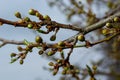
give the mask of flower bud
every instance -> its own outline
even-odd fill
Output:
[[[28,46],[26,46],[25,50],[27,51],[31,51],[31,48]]]
[[[108,29],[103,29],[102,32],[103,35],[107,35],[109,31]]]
[[[55,54],[55,53],[56,52],[50,51],[46,54],[49,56],[51,56]]]
[[[108,28],[112,28],[113,27],[111,23],[108,22],[108,24],[107,22],[105,26]]]
[[[37,12],[33,9],[30,9],[29,12],[30,15],[35,15],[36,13]]]
[[[119,17],[114,17],[114,22],[116,22],[120,21]]]
[[[45,52],[42,50],[41,49],[38,53],[40,54],[38,55],[41,55]]]
[[[52,35],[50,38],[51,41],[55,41],[56,39],[56,35]]]
[[[26,22],[30,22],[31,21],[29,17],[25,17],[24,19]]]
[[[35,41],[38,43],[42,43],[43,41],[41,37],[40,36],[36,36]]]
[[[58,58],[57,63],[61,63],[63,61],[59,59]]]
[[[16,48],[20,51],[22,51],[24,49],[20,46],[19,46]]]
[[[54,63],[53,62],[49,62],[48,66],[49,65],[50,66],[54,66]]]
[[[77,39],[80,41],[85,41],[85,38],[83,34],[79,34],[81,35],[78,35]]]
[[[36,14],[36,18],[37,16],[40,20],[44,20],[43,15],[38,12],[36,12],[35,16]]]
[[[21,16],[20,12],[16,12],[15,15],[17,18],[21,18]]]
[[[32,25],[34,24],[30,23],[26,26],[30,29],[34,26]]]
[[[42,17],[46,20],[52,21],[51,20],[51,18],[47,15],[46,15]]]
[[[61,41],[57,43],[59,47],[60,46],[65,46],[65,43],[62,41]]]
[[[97,66],[95,65],[91,67],[93,68],[92,69],[96,71],[97,70]]]
[[[35,16],[36,14],[36,17],[38,17],[40,16],[39,12],[36,12]]]
[[[64,67],[64,69],[66,72],[69,68],[68,67]]]
[[[19,63],[22,65],[24,62],[22,58]]]
[[[10,54],[11,57],[14,57],[18,54],[13,53]]]

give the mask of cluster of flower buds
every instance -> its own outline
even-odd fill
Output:
[[[29,15],[35,16],[41,21],[39,22],[33,21],[28,17],[22,17],[20,12],[16,12],[15,15],[18,19],[19,18],[20,19],[16,22],[20,24],[25,24],[24,27],[26,27],[30,29],[33,29],[40,33],[44,34],[48,34],[49,32],[54,31],[55,32],[50,38],[51,41],[55,41],[56,39],[56,35],[59,30],[59,27],[57,27],[51,24],[50,21],[51,23],[51,18],[47,15],[45,15],[45,16],[40,13],[39,11],[32,9],[31,9],[28,11]],[[45,27],[47,30],[48,31],[42,30],[41,31],[41,27]],[[44,51],[40,51],[40,53],[42,52]]]
[[[62,73],[64,75],[68,74],[75,75],[80,73],[80,70],[76,68],[72,65],[68,66],[67,66],[63,68]]]
[[[106,23],[105,28],[102,29],[102,34],[104,35],[108,35],[113,34],[119,31],[120,31],[120,25],[119,27],[120,23],[120,17],[114,17],[114,19]]]
[[[20,53],[19,54],[13,53],[11,53],[11,59],[12,57],[11,62],[12,63],[18,60],[19,58],[20,60],[20,64],[23,64],[24,60],[26,57],[28,52],[32,52],[32,50],[34,47],[38,47],[38,49],[43,42],[42,38],[40,36],[36,36],[35,41],[34,43],[29,42],[26,40],[24,40],[24,44],[27,46],[24,48],[23,48],[20,46],[18,46],[18,50]]]
[[[62,67],[63,70],[62,70],[61,74],[64,75],[69,74],[70,75],[74,75],[79,74],[80,70],[79,72],[79,69],[78,69],[74,66],[70,64],[70,63],[63,59],[58,59],[57,58],[56,63],[51,62],[50,61],[48,65],[52,67],[51,69],[53,70],[53,75],[56,75],[60,67]]]
[[[70,53],[72,53],[72,50],[74,46],[78,40],[81,41],[85,41],[85,38],[83,34],[79,34],[75,40],[70,42],[64,41],[59,41],[58,43],[52,44],[52,45],[48,43],[48,44],[44,42],[43,38],[40,36],[36,36],[35,38],[35,42],[30,42],[26,40],[24,40],[25,48],[23,48],[20,46],[18,46],[18,49],[20,53],[16,54],[17,53],[12,53],[11,56],[12,60],[11,58],[11,63],[12,63],[18,60],[19,59],[20,59],[19,63],[22,64],[24,63],[24,59],[25,59],[29,52],[32,52],[33,48],[37,48],[39,49],[38,53],[39,55],[46,54],[47,56],[51,56],[57,54],[55,53],[60,53],[62,59],[59,59],[55,62],[57,63],[50,62],[49,65],[53,67],[53,75],[56,75],[59,70],[60,67],[64,68],[63,69],[62,73],[63,75],[68,74],[75,75],[79,73],[79,71],[75,66],[71,65],[68,59],[69,59]],[[21,12],[17,12],[16,11],[15,16],[20,19],[18,22],[19,24],[23,24],[24,22],[25,26],[23,27],[26,27],[30,29],[33,29],[39,32],[40,33],[47,34],[52,31],[56,32],[50,37],[50,41],[55,41],[56,39],[56,35],[59,30],[59,26],[58,28],[57,25],[53,25],[53,22],[52,22],[50,17],[47,15],[44,16],[36,10],[32,9],[31,9],[28,11],[29,15],[35,16],[41,21],[39,22],[33,21],[28,17],[23,18],[20,13]],[[65,60],[63,50],[64,49],[66,48],[71,48],[71,50],[67,57],[66,58]],[[47,31],[43,30],[40,29],[43,27],[44,27],[48,30]]]
[[[18,60],[19,58],[20,60],[20,64],[23,64],[23,61],[29,52],[32,52],[33,47],[34,48],[38,48],[39,49],[38,54],[41,55],[42,55],[42,54],[47,52],[47,55],[50,56],[54,55],[56,52],[59,52],[63,49],[61,48],[68,47],[68,43],[66,44],[65,42],[61,41],[53,45],[53,47],[52,47],[48,45],[44,42],[43,41],[42,37],[38,36],[35,37],[35,42],[30,42],[26,40],[24,40],[24,44],[27,46],[24,48],[23,48],[20,46],[18,46],[18,50],[20,53],[19,54],[13,53],[11,55],[11,59],[12,57],[11,62],[12,63]],[[71,45],[70,43],[69,46]],[[49,52],[48,50],[49,48]]]
[[[16,12],[15,15],[18,18],[20,19],[16,22],[20,24],[25,24],[24,27],[30,28],[29,29],[33,29],[39,32],[39,33],[48,34],[49,32],[51,32],[51,31],[56,31],[57,32],[59,28],[58,27],[57,28],[53,26],[50,23],[49,24],[46,24],[46,23],[51,21],[51,18],[48,15],[43,15],[38,11],[37,10],[31,9],[28,11],[29,15],[36,16],[40,20],[40,22],[36,22],[36,21],[31,21],[31,19],[29,17],[22,17],[20,12]],[[46,26],[47,31],[44,31],[44,30],[40,30],[42,26],[44,27],[44,26]],[[51,42],[52,40],[55,40],[54,36],[53,38],[51,38]],[[55,29],[56,29],[56,30]],[[54,39],[53,38],[54,38]]]
[[[22,53],[16,54],[17,53],[12,53],[10,54],[11,58],[11,62],[9,63],[13,63],[19,59],[20,59],[19,63],[22,64],[24,63],[24,59],[26,58],[27,52],[21,52],[26,50],[24,49],[20,46],[18,46],[18,50]]]

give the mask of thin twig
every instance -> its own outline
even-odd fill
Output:
[[[97,44],[108,41],[119,35],[120,35],[120,32],[116,33],[110,36],[105,38],[102,40],[95,42],[89,44],[92,46],[97,45]],[[73,46],[75,47],[73,48],[85,47],[88,45],[84,44],[82,45]]]
[[[22,41],[8,40],[3,38],[0,38],[0,40],[2,43],[1,42],[0,47],[2,47],[6,45],[7,44],[11,44],[20,45],[24,45],[24,42]]]

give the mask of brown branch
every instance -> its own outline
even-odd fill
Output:
[[[69,61],[70,56],[72,53],[74,48],[74,44],[75,46],[77,42],[77,36],[74,40],[74,42],[71,48],[71,49],[68,54],[66,60]]]
[[[65,24],[62,24],[54,21],[50,21],[46,20],[45,21],[39,22],[39,24],[44,25],[51,25],[55,27],[63,28],[64,29],[68,29],[78,31],[82,32],[81,31],[83,30],[79,27],[68,24],[69,25]]]
[[[105,19],[101,20],[98,22],[92,25],[88,26],[84,28],[83,27],[82,33],[85,35],[86,34],[90,32],[101,28],[105,26],[106,22],[108,22],[113,19],[115,18],[113,17],[120,16],[120,12],[117,12],[117,13]],[[81,32],[79,33],[78,33],[75,35],[63,41],[69,41],[67,42],[72,41],[73,41],[74,38],[80,34],[81,34]]]
[[[112,35],[103,39],[104,40],[96,41],[98,42],[89,43],[89,47],[96,45],[100,43],[108,41],[119,35],[120,35],[120,32],[116,32],[118,33],[115,33]],[[84,45],[79,45],[75,46],[75,48],[82,47],[87,47],[87,44],[82,44]]]
[[[59,22],[45,20],[40,22],[36,22],[37,24],[44,25],[52,25],[56,27],[67,29],[72,29],[73,30],[80,31],[80,33],[86,34],[92,31],[103,27],[106,23],[107,22],[113,19],[114,17],[119,16],[120,16],[120,12],[117,12],[117,13],[111,16],[96,23],[90,26],[86,27],[83,29],[80,28],[72,25],[67,24],[69,25],[58,23]],[[16,26],[17,27],[26,27],[28,23],[23,23],[15,22],[7,20],[0,18],[0,22],[4,23],[2,24],[7,24]],[[20,45],[24,43],[22,42],[20,42],[16,43],[18,42],[11,40],[13,41],[7,40],[1,40],[3,43],[0,45],[3,46],[7,44],[16,44]],[[79,33],[70,38],[65,40],[66,41],[68,41],[69,42],[74,40],[76,36],[77,37],[79,34]],[[50,45],[51,47],[51,44],[48,44],[48,47]]]
[[[11,44],[20,45],[24,45],[24,42],[22,41],[8,40],[3,38],[0,38],[0,40],[2,43],[1,42],[0,47],[2,47],[6,45],[7,44]]]
[[[97,42],[92,43],[92,45],[95,45],[103,42],[108,41],[119,35],[120,35],[120,32],[119,32],[117,33],[116,33],[111,36],[104,39]]]
[[[84,34],[91,32],[91,31],[99,29],[103,27],[104,25],[105,27],[106,22],[110,22],[109,21],[114,19],[114,17],[119,16],[120,16],[120,12],[117,12],[117,13],[109,17],[98,22],[92,25],[85,28],[84,29]]]
[[[20,23],[8,20],[0,18],[0,22],[4,23],[2,24],[7,24],[11,25],[16,26],[26,27],[28,25],[25,23]]]
[[[52,26],[61,28],[73,30],[78,31],[82,31],[82,29],[76,26],[70,25],[71,24],[66,25],[68,24],[63,24],[53,21],[52,21],[45,20],[40,22],[36,22],[39,26],[39,24],[42,25],[52,25]],[[16,27],[27,27],[28,23],[20,23],[16,21],[12,21],[0,18],[0,22],[4,23],[2,24],[7,24],[12,25]]]

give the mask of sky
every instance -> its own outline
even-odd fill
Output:
[[[10,53],[14,52],[18,52],[16,46],[17,45],[7,45],[1,48],[0,49],[0,80],[53,80],[52,74],[45,70],[43,70],[43,67],[48,67],[48,61],[46,58],[42,58],[42,57],[38,55],[36,50],[34,50],[34,52],[28,55],[23,65],[20,65],[19,62],[16,62],[12,64],[8,63],[10,62]],[[61,15],[61,12],[57,9],[59,8],[50,8],[46,2],[46,0],[11,0],[1,0],[0,3],[0,18],[2,18],[15,21],[17,19],[14,15],[15,12],[18,11],[24,16],[29,16],[28,14],[28,10],[32,8],[32,9],[36,9],[46,16],[46,14],[48,15],[54,20],[61,23],[67,23],[67,22],[64,15]],[[36,35],[34,32],[34,31],[28,29],[22,28],[16,28],[12,26],[8,25],[4,25],[0,27],[0,37],[11,40],[16,40],[20,41],[26,39],[33,42]],[[90,49],[82,48],[80,49],[75,49],[74,51],[74,55],[71,55],[71,62],[74,63],[74,62],[78,64],[80,65],[82,64],[84,68],[86,64],[90,64],[88,62],[88,60],[95,60],[101,58],[99,55],[94,58],[88,58],[91,56],[91,57],[95,55],[96,52],[98,53],[98,51],[95,51],[93,53],[94,48],[88,48]],[[58,36],[56,41],[62,40],[75,34],[75,32],[72,32],[70,31],[64,34],[65,29],[61,31],[59,31]],[[45,40],[49,42],[49,35],[41,35]],[[59,75],[55,76],[54,75],[54,80],[58,80]],[[88,59],[87,60],[83,62],[84,57],[87,57]],[[76,54],[78,53],[81,53],[81,55]],[[36,20],[36,18],[32,17],[32,18]],[[90,55],[87,53],[91,53]],[[78,61],[80,62],[78,63],[76,62]],[[49,34],[52,35],[53,33]],[[78,60],[82,60],[80,61]]]

